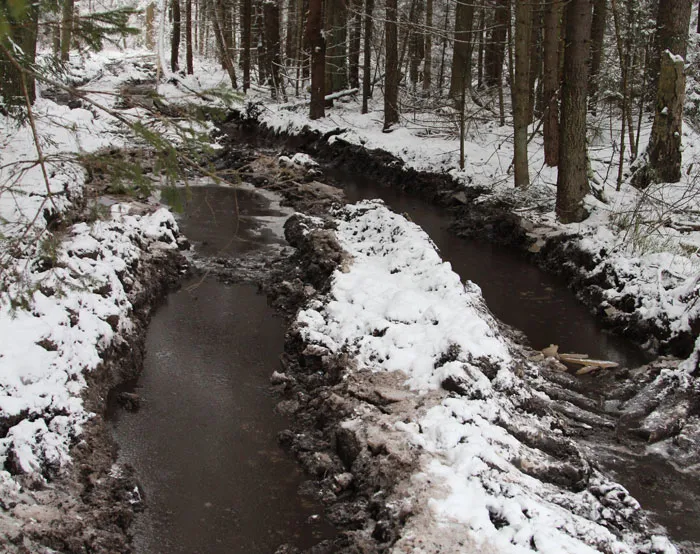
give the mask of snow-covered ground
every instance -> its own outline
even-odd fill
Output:
[[[629,532],[642,517],[638,503],[620,486],[599,473],[557,427],[551,416],[534,416],[525,407],[538,393],[529,388],[524,374],[537,375],[537,366],[522,358],[516,346],[503,336],[485,306],[477,285],[465,283],[441,260],[428,236],[420,228],[384,207],[381,202],[362,202],[338,210],[335,235],[352,260],[334,273],[329,294],[313,301],[296,316],[299,332],[314,353],[321,357],[348,356],[355,371],[402,372],[413,395],[425,397],[423,410],[382,420],[387,434],[399,433],[398,443],[408,444],[412,452],[419,452],[420,465],[410,481],[391,501],[395,510],[412,513],[392,552],[540,552],[554,554],[600,552],[676,552],[665,537]],[[368,427],[369,416],[360,411],[341,424],[352,431]],[[548,469],[572,477],[569,483],[546,482]],[[558,445],[556,449],[540,449],[534,436]]]

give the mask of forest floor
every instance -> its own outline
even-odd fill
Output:
[[[700,243],[691,170],[683,184],[639,192],[624,185],[620,193],[601,179],[601,199],[586,198],[592,215],[584,224],[561,226],[553,218],[553,172],[542,168],[529,191],[514,191],[506,178],[510,157],[507,129],[484,125],[471,129],[467,170],[455,170],[456,141],[409,122],[388,134],[382,134],[378,111],[359,117],[356,100],[349,100],[320,122],[309,122],[297,107],[249,103],[247,127],[268,142],[283,131],[287,142],[351,167],[370,163],[375,176],[397,181],[451,208],[461,233],[487,228],[492,239],[508,228],[508,242],[532,251],[534,261],[568,271],[582,295],[615,327],[647,342],[647,348],[683,355],[684,359],[666,358],[630,373],[624,385],[611,387],[601,406],[579,393],[576,378],[563,371],[557,360],[521,345],[520,336],[493,318],[474,284],[462,283],[420,228],[376,202],[346,206],[307,157],[223,156],[218,164],[245,172],[253,184],[279,193],[300,213],[287,224],[287,239],[297,249],[291,258],[279,260],[264,287],[277,306],[291,317],[282,370],[271,377],[282,398],[280,410],[294,417],[296,427],[280,438],[318,482],[317,495],[328,504],[329,517],[344,532],[332,551],[447,552],[675,552],[675,548],[621,485],[607,477],[577,440],[582,436],[625,443],[641,435],[687,470],[697,467],[699,421],[696,348],[698,248]],[[4,468],[0,475],[0,544],[10,552],[128,551],[127,528],[140,501],[133,476],[118,465],[101,416],[107,391],[117,382],[138,373],[148,315],[185,268],[177,248],[184,245],[171,214],[155,206],[103,195],[86,184],[87,173],[65,155],[125,147],[131,139],[111,116],[89,104],[63,105],[44,97],[35,106],[40,130],[48,138],[48,183],[33,158],[30,130],[2,120],[2,188],[3,264],[0,318],[0,456]],[[96,56],[76,63],[74,72],[93,99],[131,117],[143,117],[139,107],[118,104],[122,85],[152,80],[152,64],[134,52]],[[213,70],[160,87],[167,101],[175,103],[220,81],[222,74]],[[615,174],[612,146],[594,148],[594,172]],[[239,137],[231,127],[219,146],[235,149]],[[694,161],[693,131],[687,131],[686,164]],[[57,239],[45,240],[49,225]],[[24,232],[33,220],[35,235]]]

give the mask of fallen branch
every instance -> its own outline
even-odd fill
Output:
[[[327,102],[335,100],[340,98],[357,94],[359,92],[359,88],[354,88],[336,92],[325,96],[324,99]],[[280,106],[280,109],[291,111],[294,111],[302,107],[308,106],[310,103],[310,99],[306,100],[300,101],[299,102],[291,103]]]

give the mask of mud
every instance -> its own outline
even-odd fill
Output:
[[[562,236],[548,240],[537,252],[530,252],[529,248],[535,240],[531,234],[532,224],[513,212],[514,202],[489,195],[487,190],[475,187],[465,188],[454,181],[450,175],[416,171],[388,152],[379,149],[371,150],[347,142],[337,136],[344,131],[339,128],[324,134],[307,128],[294,135],[279,133],[258,122],[254,105],[245,112],[233,112],[228,123],[221,128],[225,142],[235,149],[243,141],[255,147],[293,152],[302,151],[315,157],[330,169],[341,168],[343,172],[380,182],[385,186],[408,192],[444,208],[454,233],[462,237],[472,237],[515,249],[525,253],[538,265],[551,274],[562,277],[603,326],[657,354],[687,357],[691,353],[695,338],[700,330],[700,322],[694,322],[691,330],[672,336],[667,324],[659,320],[652,321],[642,320],[634,311],[641,299],[631,298],[619,299],[604,309],[600,305],[605,290],[617,288],[622,277],[617,275],[609,268],[603,268],[593,276],[588,275],[594,264],[591,255],[577,247],[576,236]],[[332,136],[336,138],[329,144],[328,139]]]
[[[136,488],[137,482],[131,467],[114,467],[116,450],[104,420],[105,400],[110,389],[119,383],[137,375],[142,365],[145,331],[152,312],[169,290],[176,286],[186,269],[184,258],[178,252],[168,251],[144,256],[131,277],[129,298],[133,306],[133,329],[102,354],[102,364],[86,376],[87,384],[84,395],[85,407],[96,415],[86,423],[80,436],[71,450],[72,464],[57,472],[49,472],[43,476],[47,481],[25,476],[18,477],[23,488],[15,497],[2,499],[2,512],[0,516],[0,548],[3,552],[23,554],[51,552],[112,554],[116,552],[130,552],[128,529],[136,510],[140,509],[140,499]]]

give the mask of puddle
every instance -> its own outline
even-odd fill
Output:
[[[333,528],[320,517],[322,506],[307,501],[296,493],[305,478],[297,464],[277,443],[276,434],[285,428],[285,420],[274,413],[276,400],[269,391],[269,375],[279,368],[278,356],[284,348],[284,324],[256,291],[255,284],[226,285],[211,277],[185,283],[156,313],[148,329],[146,344],[147,352],[142,376],[135,382],[125,384],[120,390],[136,392],[142,399],[140,411],[131,414],[116,407],[112,398],[109,413],[114,436],[120,448],[119,462],[132,464],[141,483],[147,509],[136,517],[133,527],[135,552],[142,554],[214,553],[272,553],[284,542],[306,549],[335,534]],[[282,242],[274,230],[280,212],[272,200],[248,191],[226,189],[194,187],[180,226],[203,255],[243,255],[263,246]],[[258,214],[271,219],[261,222],[255,219]]]

